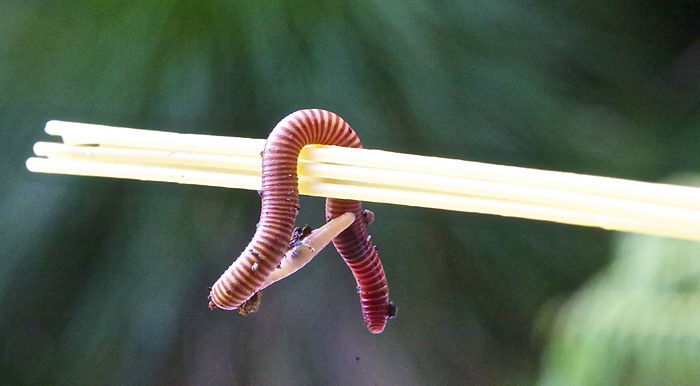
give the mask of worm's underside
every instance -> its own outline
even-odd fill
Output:
[[[308,109],[295,112],[283,119],[273,130],[267,140],[263,155],[262,180],[262,206],[259,224],[253,238],[244,251],[222,275],[213,286],[210,294],[211,306],[229,310],[238,308],[258,291],[268,275],[279,265],[288,247],[299,205],[297,169],[298,155],[303,147],[310,144],[333,145],[360,148],[361,143],[355,132],[347,123],[334,113],[318,109]],[[353,200],[346,200],[327,198],[326,203],[326,217],[328,221],[350,211],[355,215],[355,221],[332,242],[350,268],[359,288],[364,322],[372,333],[382,333],[388,319],[394,315],[396,309],[388,300],[388,289],[385,274],[375,246],[371,242],[366,227],[367,212],[363,213],[361,202]]]

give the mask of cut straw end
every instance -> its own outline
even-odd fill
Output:
[[[248,138],[179,133],[108,126],[101,125],[58,121],[48,121],[45,127],[45,132],[51,135],[61,136],[65,144],[72,145],[104,145],[136,148],[205,153],[212,153],[228,155],[259,156],[264,147],[265,140]]]

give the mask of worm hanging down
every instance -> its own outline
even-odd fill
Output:
[[[213,285],[210,295],[210,306],[230,310],[238,309],[264,286],[268,277],[281,262],[289,247],[294,223],[299,207],[297,167],[298,155],[304,146],[314,144],[361,148],[361,142],[352,128],[341,118],[334,113],[318,109],[299,110],[287,116],[274,128],[267,140],[263,154],[262,179],[262,206],[259,224],[252,240],[241,254]],[[365,225],[371,218],[371,212],[363,211],[360,201],[327,198],[326,203],[326,219],[330,220],[349,212],[355,215],[355,221],[333,240],[334,245],[351,270],[359,289],[364,322],[371,333],[382,333],[388,319],[395,315],[395,307],[388,299],[388,288],[384,271],[375,246],[371,242]]]

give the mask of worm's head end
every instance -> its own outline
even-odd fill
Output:
[[[375,323],[367,325],[367,329],[373,334],[381,334],[384,330],[386,325],[386,321],[382,323]]]
[[[238,308],[228,302],[226,298],[220,296],[221,291],[225,291],[225,292],[230,294],[230,292],[223,290],[219,287],[218,281],[213,287],[209,287],[208,303],[208,307],[212,310],[216,309],[229,310],[235,310]]]

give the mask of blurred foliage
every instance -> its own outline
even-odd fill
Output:
[[[566,304],[559,313],[545,362],[542,385],[694,385],[700,383],[700,334],[697,327],[700,323],[700,248],[693,242],[638,235],[626,235],[618,238],[614,250],[614,260],[610,267],[598,275]],[[694,177],[695,182],[700,186],[700,178]]]
[[[337,112],[354,126],[368,148],[655,181],[677,171],[697,171],[700,154],[700,50],[697,2],[476,0],[447,2],[372,0],[360,2],[324,1],[63,1],[5,0],[0,13],[0,171],[3,183],[0,192],[0,384],[530,384],[537,380],[544,341],[532,333],[543,304],[570,295],[608,262],[611,233],[555,224],[369,203],[378,218],[370,230],[379,246],[399,315],[379,337],[364,330],[351,274],[333,250],[327,250],[305,270],[267,291],[260,311],[249,317],[206,309],[206,290],[248,240],[257,221],[258,197],[255,192],[152,183],[31,174],[23,167],[33,142],[47,138],[40,130],[46,120],[56,119],[162,130],[264,138],[277,121],[296,108],[319,107]],[[299,222],[318,226],[323,219],[321,199],[304,198]],[[649,312],[644,307],[630,307],[627,312]],[[673,343],[656,345],[667,353]]]

